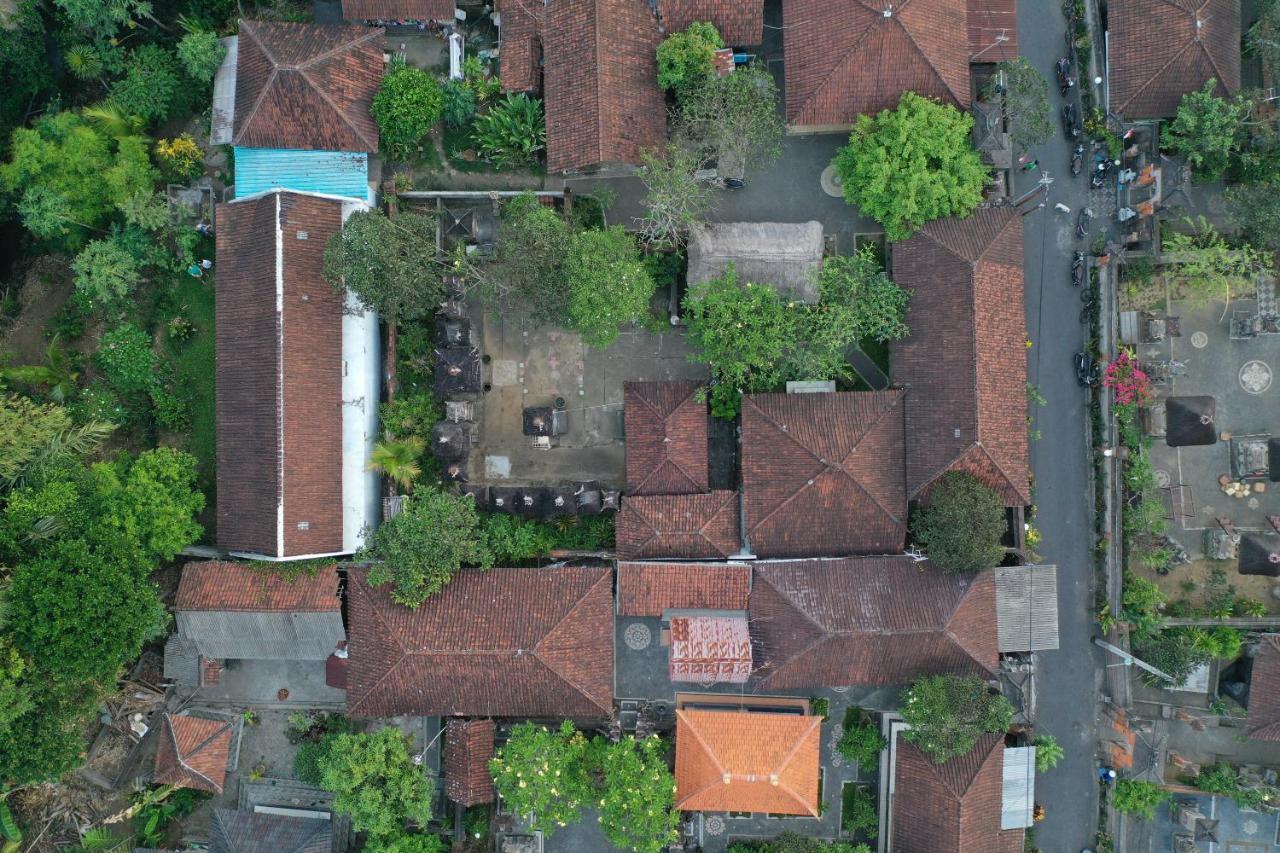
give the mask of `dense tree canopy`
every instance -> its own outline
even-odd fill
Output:
[[[531,827],[551,836],[557,828],[578,821],[583,805],[588,805],[591,794],[587,762],[588,740],[567,721],[556,730],[532,723],[520,723],[513,727],[505,744],[490,763],[490,770],[497,790],[512,812],[523,817],[533,816]]]
[[[642,262],[635,240],[620,226],[580,232],[573,236],[568,254],[563,263],[568,291],[568,324],[582,335],[584,342],[593,347],[604,347],[616,340],[620,327],[634,323],[647,314],[649,301],[654,291],[654,281]]]
[[[766,167],[781,155],[785,126],[778,109],[778,92],[772,76],[761,63],[741,68],[724,77],[712,76],[681,90],[672,133],[679,145],[694,153],[699,161],[714,159],[724,177],[737,177],[740,170]]]
[[[372,103],[371,112],[379,128],[381,148],[394,158],[405,159],[415,152],[419,144],[439,118],[443,105],[443,97],[439,83],[434,77],[419,69],[407,66],[401,62],[391,68],[384,77]]]
[[[509,305],[514,302],[526,310],[535,322],[555,323],[563,321],[567,300],[563,266],[571,244],[573,232],[569,222],[552,208],[542,204],[530,193],[512,199],[504,206],[496,262],[483,272],[480,284],[482,293],[489,301]]]
[[[978,572],[999,565],[1005,554],[1001,540],[1007,528],[1005,511],[998,495],[970,474],[953,471],[943,474],[931,489],[927,502],[912,517],[910,527],[913,538],[935,564],[946,571],[966,573]]]
[[[435,262],[431,248],[435,240],[435,220],[415,213],[401,213],[393,221],[379,211],[357,211],[347,219],[339,233],[330,238],[324,253],[324,277],[337,289],[347,288],[367,307],[373,309],[389,324],[431,316],[444,297],[441,266]]]
[[[1002,695],[994,692],[978,677],[941,675],[918,679],[904,695],[900,709],[903,719],[911,727],[903,732],[903,738],[919,747],[936,764],[970,753],[983,733],[1004,734],[1012,723],[1013,707]]]
[[[432,816],[433,784],[423,769],[413,762],[405,735],[393,726],[371,734],[340,734],[318,759],[322,787],[335,794],[334,810],[347,815],[355,831],[367,833],[391,850],[415,850],[411,843],[403,840],[407,823],[426,825]]]
[[[1010,137],[1017,148],[1024,150],[1050,139],[1054,131],[1048,83],[1025,56],[999,63],[984,92],[986,100],[1002,104],[1008,122]]]
[[[818,304],[805,309],[802,320],[803,346],[793,372],[800,378],[805,374],[816,379],[847,378],[852,372],[846,355],[851,346],[864,339],[882,342],[904,338],[910,333],[904,321],[911,294],[891,280],[877,259],[872,248],[868,245],[853,255],[836,255],[824,259],[815,277],[819,296]]]
[[[1183,98],[1174,121],[1163,130],[1162,142],[1173,150],[1183,154],[1192,169],[1209,177],[1216,177],[1226,170],[1233,152],[1237,150],[1243,137],[1241,123],[1248,111],[1248,104],[1240,98],[1227,99],[1214,95],[1218,80],[1210,78],[1201,90],[1186,94]]]
[[[906,239],[925,222],[948,216],[963,216],[980,204],[989,175],[971,144],[972,116],[957,109],[906,91],[895,110],[885,110],[875,116],[860,115],[852,130],[849,144],[839,150],[834,162],[846,200],[882,224],[890,241]]]
[[[415,607],[448,584],[462,565],[475,565],[487,568],[492,564],[492,557],[479,532],[480,519],[474,503],[469,497],[455,495],[438,489],[422,489],[406,499],[401,512],[378,528],[368,542],[362,557],[377,561],[369,575],[369,582],[376,585],[393,583],[392,599],[409,607]]]
[[[724,47],[724,41],[713,24],[702,22],[694,22],[684,31],[669,35],[657,48],[658,82],[662,88],[675,90],[678,94],[697,85],[714,75],[714,58],[717,50]]]

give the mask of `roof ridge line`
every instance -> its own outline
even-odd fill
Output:
[[[1116,107],[1116,112],[1121,112],[1156,81],[1156,79],[1175,63],[1190,46],[1196,42],[1193,38],[1172,55],[1167,63],[1152,73],[1144,83],[1134,91],[1130,97]]]
[[[878,10],[870,5],[866,0],[856,0],[857,4],[874,14],[878,14],[882,16],[866,27],[837,60],[832,64],[831,68],[825,76],[813,86],[809,95],[798,107],[796,111],[796,121],[797,125],[803,111],[828,82],[834,77],[836,72],[862,45],[872,31],[878,29],[882,24],[883,18],[883,9]],[[904,6],[911,0],[903,0]]]
[[[593,583],[588,588],[559,620],[542,637],[531,649],[534,658],[596,707],[612,712],[612,695],[608,707],[602,705],[598,699],[589,693],[580,685],[562,673],[541,654],[541,648],[548,638],[557,633],[562,626],[581,608],[595,590],[606,581],[612,586],[612,570],[603,570],[599,578]]]
[[[374,40],[378,30],[384,28],[367,28],[367,31],[357,37],[343,42],[294,66],[289,66],[289,69],[301,71],[319,62],[326,60],[339,53],[352,47],[359,46],[365,42]]]
[[[962,103],[961,99],[933,63],[931,59],[915,39],[909,28],[904,25],[899,25],[904,35],[917,52],[922,60],[938,79],[957,105]],[[910,0],[904,0],[903,4],[904,8]],[[967,73],[969,63],[965,62]],[[928,96],[920,95],[931,100]],[[967,12],[966,14],[966,26],[967,24]],[[897,18],[897,14],[892,17]]]
[[[222,792],[224,788],[207,775],[186,762],[184,753],[179,746],[173,726],[174,715],[166,714],[167,726],[174,750],[175,757],[182,768],[208,782],[210,786]],[[191,754],[195,754],[225,729],[230,727],[229,723],[224,722],[220,728],[191,750]]]
[[[386,670],[364,693],[356,702],[350,703],[350,686],[348,690],[348,703],[349,709],[353,710],[370,697],[391,674],[403,664],[409,653],[396,634],[387,623],[379,609],[375,607],[371,607],[374,616],[385,631],[387,635],[400,651],[399,657]],[[363,577],[359,577],[360,572],[352,572],[348,578],[364,590],[363,594],[368,596],[372,593]]]
[[[345,125],[355,133],[356,137],[367,146],[369,151],[377,152],[378,146],[371,145],[370,141],[351,121],[344,110],[340,108],[326,92],[313,81],[305,67],[298,67],[294,72],[300,74],[307,83],[324,102],[339,115]]]
[[[701,747],[703,752],[719,772],[722,779],[727,771],[723,764],[707,742],[696,724],[690,720],[688,712],[683,709],[676,709],[677,721],[683,718],[690,733]],[[716,786],[716,781],[709,781],[706,785],[686,795],[680,802],[686,802],[690,799]]]

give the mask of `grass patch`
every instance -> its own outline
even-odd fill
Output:
[[[176,315],[188,320],[194,328],[186,339],[179,341],[165,339],[164,343],[172,362],[177,385],[189,395],[191,406],[191,430],[187,449],[199,462],[199,487],[206,497],[208,504],[212,507],[215,497],[216,432],[215,386],[215,300],[214,291],[208,279],[195,279],[182,275],[175,286],[177,297]]]
[[[453,127],[445,123],[444,128],[444,149],[450,166],[459,172],[470,173],[496,173],[502,171],[496,165],[479,159],[469,160],[462,156],[465,151],[472,149],[471,134],[473,124],[469,123],[461,127]]]

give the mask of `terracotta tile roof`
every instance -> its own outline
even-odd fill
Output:
[[[665,33],[670,34],[682,31],[695,22],[709,22],[716,26],[726,44],[731,47],[747,47],[759,45],[763,40],[764,16],[764,0],[658,0],[659,15]]]
[[[637,495],[671,495],[704,492],[708,490],[708,415],[706,403],[697,399],[703,384],[693,381],[624,382],[625,453],[626,459],[626,493]]]
[[[657,18],[644,0],[557,0],[549,6],[521,9],[518,0],[504,0],[501,7],[503,16],[502,79],[507,91],[524,91],[536,87],[539,55],[543,60],[542,75],[546,121],[547,171],[554,173],[616,163],[639,164],[641,151],[662,146],[666,140],[666,98],[657,83],[655,50],[661,39]],[[516,43],[509,59],[506,55],[508,38]]]
[[[1200,89],[1210,78],[1218,80],[1218,95],[1234,94],[1241,86],[1241,0],[1127,0],[1108,5],[1110,110],[1128,119],[1173,117],[1184,94]]]
[[[218,207],[216,294],[217,487],[228,499],[218,502],[218,546],[233,552],[280,556],[337,553],[343,550],[341,344],[343,298],[321,275],[325,242],[341,228],[342,204],[336,201],[282,191]],[[277,513],[282,502],[283,530]],[[282,294],[277,308],[277,286]]]
[[[672,617],[670,624],[669,675],[672,682],[723,683],[745,684],[752,671],[752,649],[746,616],[706,615]]]
[[[1016,0],[966,0],[967,24],[971,63],[994,63],[1016,59],[1018,55],[1017,40],[1017,17]]]
[[[676,744],[676,808],[685,811],[730,811],[817,816],[821,717],[769,713],[678,710]]]
[[[742,408],[741,458],[744,501],[744,536],[754,554],[764,557],[840,556],[857,553],[886,553],[899,551],[905,542],[907,505],[903,472],[904,434],[903,391],[805,394],[765,394],[744,396]]]
[[[892,381],[906,389],[907,493],[914,500],[945,471],[960,470],[972,473],[998,493],[1007,507],[1030,503],[1026,330],[1023,302],[1023,246],[1021,217],[1011,209],[983,208],[964,219],[944,219],[926,224],[919,233],[892,247],[892,278],[915,293],[906,319],[912,334],[889,345]]]
[[[804,689],[822,686],[880,686],[905,684],[924,674],[969,674],[991,678],[998,669],[995,580],[990,570],[970,578],[941,572],[927,561],[915,564],[909,556],[826,560],[762,562],[755,564],[749,607],[760,689]]]
[[[896,106],[902,94],[907,90],[967,109],[970,101],[968,41],[957,36],[967,30],[966,0],[900,0],[892,5],[892,15],[885,16],[886,5],[876,0],[783,0],[783,39],[786,62],[785,87],[787,121],[793,126],[811,128],[843,128],[853,124],[859,114],[872,114]]]
[[[233,729],[230,722],[183,715],[177,716],[165,713],[155,758],[155,772],[153,781],[157,784],[169,784],[221,794],[224,787]]]
[[[383,29],[355,25],[328,25],[240,20],[233,145],[244,147],[367,152],[378,151],[379,134],[369,108],[383,76]]]
[[[624,496],[617,520],[617,550],[621,559],[659,559],[663,558],[704,559],[726,558],[740,551],[739,508],[738,493],[729,491],[717,491],[704,494],[647,496]]]
[[[243,563],[209,561],[188,563],[183,567],[174,605],[174,610],[188,610],[306,612],[340,610],[336,565],[315,572],[314,576],[303,574],[293,580],[287,580],[277,573],[256,570]]]
[[[1249,737],[1260,740],[1280,741],[1280,634],[1267,634],[1262,636],[1253,659],[1248,702],[1247,726]]]
[[[445,743],[445,762],[443,770],[445,793],[450,800],[465,807],[494,801],[495,796],[492,777],[489,768],[489,761],[494,757],[495,721],[482,719],[466,720],[451,717],[446,724]]]
[[[611,570],[598,568],[499,569],[487,571],[464,569],[443,589],[413,610],[392,602],[388,587],[370,588],[364,571],[350,571],[348,598],[349,625],[348,712],[359,716],[446,715],[601,718],[612,713],[613,649],[613,595]]]
[[[667,609],[746,610],[751,583],[751,568],[745,564],[670,563],[644,563],[618,562],[617,612],[621,616],[661,616]]]
[[[971,752],[939,765],[934,763],[914,745],[899,738],[895,771],[896,781],[893,811],[893,848],[896,853],[941,853],[945,851],[982,851],[986,853],[1022,853],[1024,841],[1022,830],[1001,830],[1004,746],[1002,735],[990,734],[983,737]]]
[[[454,21],[455,0],[342,0],[342,15],[345,20],[351,22],[374,21],[445,21],[450,22]]]

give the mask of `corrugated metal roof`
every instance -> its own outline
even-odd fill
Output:
[[[214,145],[230,144],[233,136],[237,63],[238,57],[238,36],[229,36],[219,40],[227,50],[223,60],[215,75],[214,82],[210,143]]]
[[[175,615],[179,632],[192,640],[204,657],[218,659],[258,659],[325,660],[345,635],[340,612],[266,613],[216,611],[179,611]]]
[[[1031,827],[1033,823],[1035,760],[1035,747],[1020,747],[1004,749],[1001,824],[1001,830],[1019,829]]]
[[[184,686],[197,686],[199,682],[199,651],[195,643],[180,633],[173,633],[166,642],[164,650],[163,671],[164,677]]]
[[[995,569],[998,648],[1000,652],[1020,652],[1055,649],[1059,646],[1056,566],[1032,565],[1028,566],[1000,567]]]
[[[363,152],[345,152],[235,147],[235,190],[237,198],[243,198],[278,188],[340,196],[372,202],[368,181],[368,155]]]

